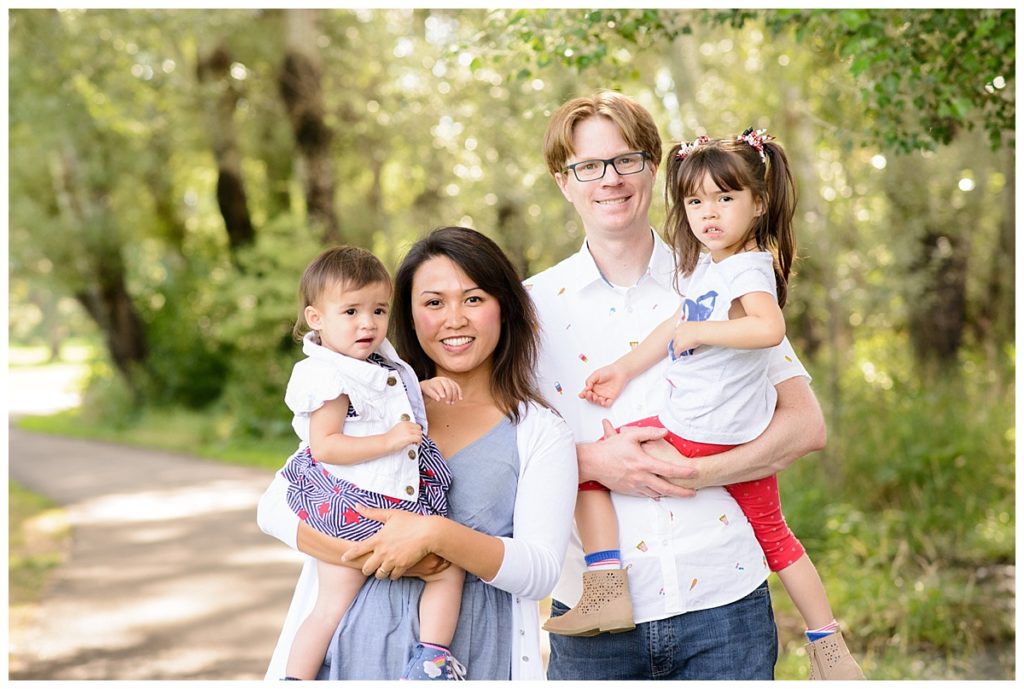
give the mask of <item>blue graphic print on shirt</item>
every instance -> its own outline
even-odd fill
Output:
[[[681,311],[680,321],[704,321],[708,320],[713,312],[718,294],[716,291],[712,290],[694,300],[688,299],[684,299]],[[674,361],[676,358],[674,351],[673,343],[671,341],[668,346],[668,351],[670,359]],[[690,349],[680,354],[680,356],[691,356],[694,350]]]

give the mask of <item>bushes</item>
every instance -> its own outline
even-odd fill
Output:
[[[285,389],[293,364],[302,356],[301,345],[292,339],[292,329],[297,313],[298,282],[305,267],[322,248],[305,226],[289,216],[282,216],[263,227],[256,242],[238,255],[239,268],[235,276],[224,288],[220,298],[225,307],[225,315],[217,330],[217,339],[234,350],[228,382],[222,399],[225,410],[232,418],[235,431],[253,437],[290,434],[291,415],[283,401]]]
[[[1013,643],[1014,633],[1012,568],[1014,561],[1014,363],[1011,355],[992,365],[963,355],[957,368],[934,380],[920,381],[896,350],[860,344],[854,353],[854,363],[842,377],[842,400],[829,399],[817,391],[827,415],[833,410],[828,447],[818,457],[802,459],[779,477],[788,521],[819,569],[836,613],[856,632],[856,643],[873,655],[920,653],[963,654],[990,642]]]

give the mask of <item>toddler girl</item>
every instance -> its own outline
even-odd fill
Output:
[[[435,445],[423,432],[427,425],[422,394],[439,401],[453,402],[462,395],[455,381],[438,377],[417,384],[415,375],[386,339],[392,285],[388,272],[374,255],[358,248],[343,245],[326,250],[305,269],[300,286],[300,313],[294,330],[297,336],[309,328],[303,339],[304,359],[295,364],[285,395],[301,445],[281,473],[289,482],[287,502],[300,518],[324,534],[358,542],[372,536],[383,524],[362,517],[356,505],[403,510],[425,515],[446,515],[451,472]],[[420,637],[401,679],[458,679],[466,672],[448,650],[458,619],[464,573],[460,568],[451,567],[427,580],[420,602]],[[322,664],[331,637],[366,579],[359,569],[318,561],[318,596],[313,610],[297,630],[286,667],[287,678],[314,679]],[[390,573],[377,571],[378,579]]]

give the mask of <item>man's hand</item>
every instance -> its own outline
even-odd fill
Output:
[[[666,451],[665,447],[680,460],[685,459],[663,440],[667,430],[660,428],[625,426],[617,432],[606,418],[603,422],[605,438],[598,442],[578,445],[578,453],[581,481],[592,480],[598,481],[611,490],[621,494],[643,496],[655,498],[664,496],[691,497],[696,494],[694,490],[675,485],[668,479],[692,479],[697,472],[682,461],[673,461]],[[646,443],[656,443],[652,448],[660,458],[648,453]]]
[[[700,463],[679,453],[671,444],[664,440],[645,442],[642,447],[644,451],[654,458],[680,467],[680,469],[687,472],[687,478],[671,478],[671,483],[679,487],[690,489],[694,492],[698,489],[711,484],[701,484]]]

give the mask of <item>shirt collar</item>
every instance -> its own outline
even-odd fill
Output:
[[[342,371],[347,378],[371,388],[380,390],[384,389],[389,373],[386,369],[371,362],[359,360],[333,351],[322,346],[315,331],[310,331],[303,338],[303,353],[310,358],[325,362]],[[390,344],[385,339],[375,351],[386,359],[393,359],[389,355],[389,351],[394,352]]]
[[[660,284],[669,287],[673,286],[675,267],[675,258],[671,249],[652,228],[650,230],[654,239],[654,248],[646,270],[637,283],[642,282],[645,277],[650,277]],[[602,274],[589,249],[586,238],[579,251],[570,258],[573,266],[572,282],[566,286],[578,292],[598,281],[609,286],[613,286]]]

